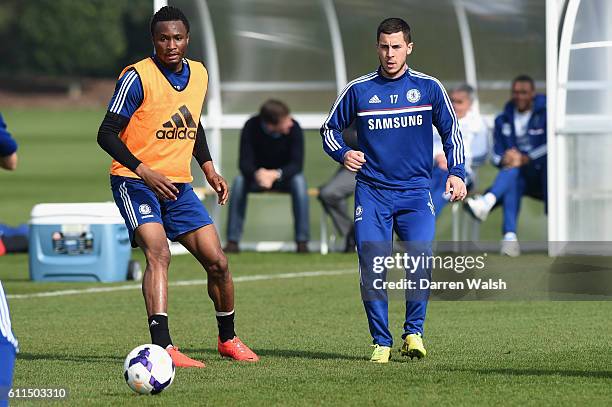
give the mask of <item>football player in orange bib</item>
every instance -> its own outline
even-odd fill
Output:
[[[155,54],[125,68],[121,73],[107,112],[98,132],[98,143],[113,159],[110,171],[110,182],[115,201],[126,223],[133,246],[143,249],[147,263],[142,284],[152,342],[166,349],[177,367],[204,367],[204,363],[192,359],[180,352],[169,335],[167,308],[167,275],[171,256],[167,239],[180,242],[196,258],[208,274],[208,293],[214,304],[219,328],[218,347],[220,355],[238,360],[256,362],[259,357],[237,337],[234,331],[234,288],[226,257],[222,250],[217,232],[210,217],[190,184],[192,180],[190,165],[192,156],[196,158],[208,182],[216,192],[221,206],[227,202],[229,194],[227,182],[215,171],[200,118],[208,81],[207,71],[201,62],[190,60],[184,57],[189,42],[189,21],[178,8],[166,6],[157,11],[151,21],[151,32]]]

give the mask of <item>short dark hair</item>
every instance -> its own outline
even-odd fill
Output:
[[[175,7],[171,6],[164,6],[157,11],[153,16],[151,20],[150,25],[151,35],[154,35],[155,26],[158,22],[171,21],[182,21],[185,27],[188,34],[190,30],[190,26],[188,21],[186,17],[183,12],[179,9]]]
[[[470,101],[474,101],[474,88],[468,84],[464,83],[452,89],[449,93],[452,94],[456,92],[463,92],[467,94]]]
[[[535,89],[535,83],[532,77],[528,75],[524,74],[522,74],[515,77],[512,82],[512,86],[514,86],[515,83],[520,82],[528,82],[531,86],[532,89]]]
[[[407,22],[400,18],[387,18],[380,23],[377,29],[377,33],[376,40],[378,44],[379,38],[381,33],[390,34],[401,32],[403,33],[406,43],[412,43],[411,33],[411,29]]]
[[[263,122],[269,124],[274,125],[278,124],[281,119],[289,115],[290,111],[287,105],[281,101],[273,99],[269,99],[261,106],[260,111],[260,117]]]

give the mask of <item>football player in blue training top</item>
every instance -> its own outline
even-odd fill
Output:
[[[0,407],[8,406],[8,398],[12,383],[16,354],[18,350],[18,343],[12,331],[11,321],[8,306],[2,284],[0,279]],[[0,169],[15,170],[17,166],[17,143],[11,136],[6,129],[6,125],[0,113]],[[0,238],[0,256],[4,251],[4,246]],[[0,228],[0,236],[3,232]]]
[[[379,279],[385,276],[373,266],[373,259],[390,255],[394,229],[404,244],[420,246],[418,253],[430,255],[435,226],[435,213],[429,189],[432,169],[433,134],[432,125],[436,127],[441,137],[448,164],[449,175],[446,184],[446,192],[450,193],[451,201],[463,200],[466,194],[463,143],[456,116],[446,91],[436,78],[408,68],[406,61],[413,48],[409,24],[399,18],[390,18],[381,22],[377,30],[377,49],[380,65],[377,70],[354,80],[347,85],[338,97],[321,129],[324,151],[348,169],[356,173],[357,184],[355,194],[355,234],[359,258],[361,291],[374,348],[371,362],[388,363],[392,344],[392,337],[388,324],[388,299],[386,290],[381,289]],[[426,289],[418,298],[406,297],[406,311],[401,352],[403,356],[422,358],[427,354],[422,339],[428,293]],[[355,120],[361,152],[350,149],[343,141],[341,131]],[[430,271],[424,266],[416,275],[429,276]]]

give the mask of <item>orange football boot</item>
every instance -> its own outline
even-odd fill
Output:
[[[179,351],[178,347],[174,346],[169,346],[166,350],[170,356],[173,362],[176,367],[188,368],[192,367],[197,368],[205,368],[205,363],[190,358],[184,354]]]
[[[218,337],[218,351],[222,357],[228,357],[238,361],[242,361],[255,362],[259,361],[259,357],[236,336],[232,339],[226,341],[222,343]]]

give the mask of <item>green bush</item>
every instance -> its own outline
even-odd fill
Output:
[[[152,9],[151,2],[146,0],[132,1],[128,3],[109,0],[89,0],[85,1],[63,0],[40,0],[34,1],[4,0],[0,6],[0,34],[4,39],[8,39],[9,63],[0,67],[3,73],[36,74],[59,76],[116,76],[124,61],[133,59],[129,54],[140,54],[149,52],[150,46],[148,39],[148,22]],[[137,31],[141,32],[144,41],[127,38],[135,35]]]

